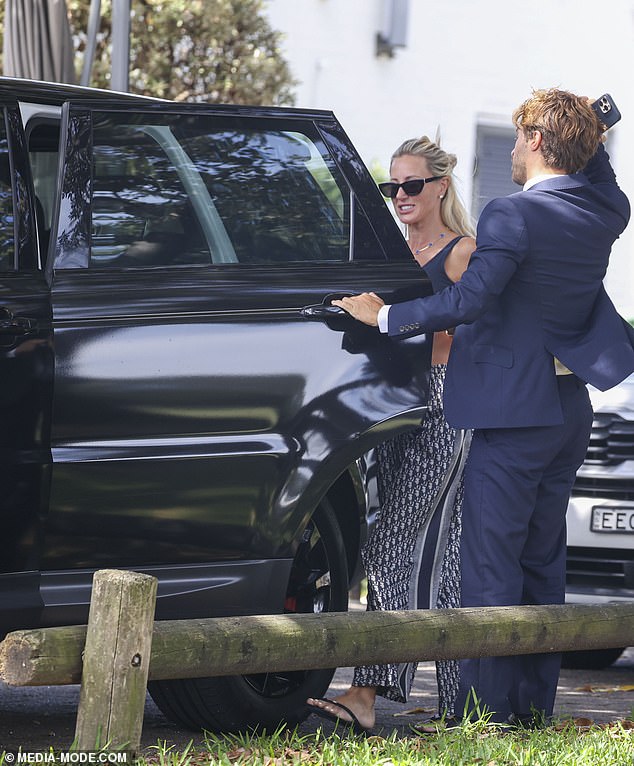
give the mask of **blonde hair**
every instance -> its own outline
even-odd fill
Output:
[[[456,155],[448,153],[426,135],[422,137],[408,140],[402,143],[393,154],[390,161],[390,166],[395,158],[403,156],[415,156],[424,158],[427,162],[432,176],[445,176],[449,181],[446,193],[441,201],[441,217],[446,227],[458,234],[475,237],[475,228],[472,220],[456,191],[453,170],[457,163]]]

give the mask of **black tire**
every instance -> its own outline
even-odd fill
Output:
[[[569,669],[580,669],[597,670],[606,668],[613,664],[621,655],[625,650],[625,648],[611,648],[613,649],[590,650],[584,650],[565,652],[562,658],[562,667]]]
[[[148,683],[149,694],[167,718],[188,729],[221,732],[266,731],[271,732],[283,724],[294,726],[307,716],[306,697],[321,697],[326,691],[334,673],[334,669],[251,675],[158,681]],[[306,613],[328,611],[346,611],[348,603],[348,575],[346,555],[340,530],[332,506],[326,501],[319,506],[305,531],[293,563],[287,592],[285,613]]]

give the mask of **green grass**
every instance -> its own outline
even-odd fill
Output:
[[[625,721],[604,726],[577,727],[571,724],[535,731],[507,731],[478,722],[432,735],[403,737],[395,733],[386,738],[374,736],[362,737],[337,733],[325,735],[320,731],[306,735],[281,730],[270,736],[208,736],[205,748],[188,747],[180,752],[162,742],[145,752],[139,763],[154,766],[201,766],[205,764],[224,766],[276,766],[296,764],[303,766],[428,766],[620,766],[634,766],[634,729],[631,722]]]

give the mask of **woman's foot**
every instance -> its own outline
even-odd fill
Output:
[[[366,731],[373,728],[375,724],[375,713],[374,709],[376,694],[376,689],[372,687],[351,687],[348,691],[332,700],[316,698],[309,698],[306,703],[312,707],[317,715],[321,715],[335,721],[340,721],[347,726]]]

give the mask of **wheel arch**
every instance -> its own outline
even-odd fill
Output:
[[[422,406],[387,419],[341,444],[337,449],[316,459],[311,455],[305,454],[290,475],[277,499],[275,513],[280,518],[286,516],[288,523],[283,525],[290,536],[279,540],[278,555],[286,555],[294,551],[299,542],[302,529],[323,500],[327,499],[334,507],[345,543],[352,582],[360,563],[360,550],[367,534],[368,520],[378,505],[374,472],[373,450],[380,443],[417,426],[427,408]],[[287,511],[292,508],[290,519]]]
[[[364,486],[362,466],[357,461],[341,474],[327,492],[325,497],[332,505],[335,512],[342,536],[348,564],[348,574],[349,582],[353,582],[359,574],[361,563],[360,551],[367,534],[368,514],[368,498]]]

